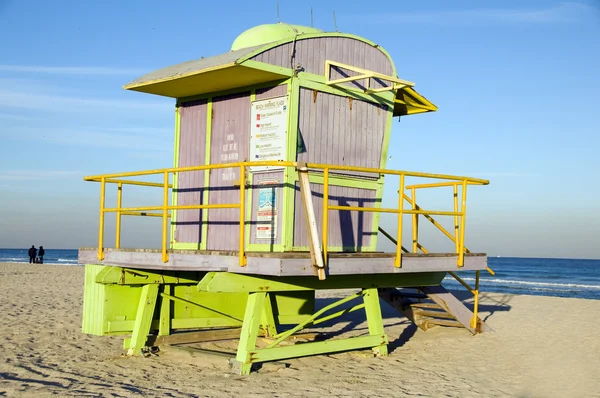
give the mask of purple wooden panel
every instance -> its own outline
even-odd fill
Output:
[[[205,164],[206,127],[207,123],[207,100],[201,100],[181,104],[179,108],[180,120],[180,129],[178,167],[196,166]],[[177,177],[177,205],[202,204],[202,194],[204,187],[204,171],[182,172]],[[179,210],[176,215],[176,221],[175,238],[177,242],[188,243],[201,243],[202,210]]]
[[[333,247],[344,247],[348,251],[361,251],[370,245],[372,237],[377,236],[377,230],[373,231],[373,213],[366,212],[330,210],[328,224],[329,225],[328,246]],[[329,192],[329,205],[373,207],[376,202],[376,191],[367,189],[343,187],[330,185]],[[294,246],[308,246],[308,239],[298,183],[296,183],[294,224]],[[310,183],[314,207],[320,237],[322,233],[321,223],[323,199],[323,185]]]
[[[385,54],[378,48],[356,39],[341,37],[321,37],[315,38],[298,40],[293,43],[286,43],[259,54],[251,59],[288,68],[294,68],[298,65],[302,67],[304,72],[325,75],[325,60],[330,60],[377,72],[388,75],[393,75],[393,70],[391,62]],[[331,74],[332,79],[356,75],[355,72],[332,67]],[[346,84],[363,90],[366,85],[366,79]],[[383,85],[372,79],[371,88],[377,88]]]
[[[250,125],[250,92],[213,98],[211,142],[210,151],[211,155],[210,164],[219,164],[243,161],[248,157]],[[207,250],[236,250],[239,246],[239,225],[240,215],[238,209],[211,209],[209,212]],[[239,187],[234,186],[234,181],[239,180],[239,168],[214,169],[210,175],[209,204],[228,204],[239,203]]]
[[[283,84],[278,86],[260,89],[256,89],[256,100],[261,100],[281,96],[285,96],[287,93],[287,84]]]
[[[274,171],[272,172],[257,172],[253,173],[252,190],[252,198],[251,205],[252,209],[251,220],[251,224],[250,243],[263,244],[282,244],[281,236],[283,229],[282,221],[283,207],[283,171]],[[275,204],[275,209],[277,213],[274,220],[269,224],[265,225],[268,226],[275,229],[275,235],[273,239],[261,239],[257,238],[257,227],[263,227],[266,222],[258,222],[258,216],[259,196],[261,188],[270,189],[266,187],[271,187],[270,191],[275,194],[276,199]],[[273,181],[276,184],[265,185]]]
[[[364,167],[379,168],[380,164],[384,137],[388,114],[388,107],[384,105],[357,100],[322,92],[318,92],[315,100],[313,89],[300,88],[299,122],[299,148],[297,156],[298,161]],[[367,176],[363,173],[335,172],[341,174],[349,174]],[[376,174],[371,176],[377,178]]]

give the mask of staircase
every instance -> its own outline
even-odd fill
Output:
[[[402,289],[388,288],[379,290],[380,299],[381,298],[394,308],[403,314],[421,329],[425,331],[435,326],[456,327],[464,328],[473,334],[491,331],[490,327],[478,317],[475,327],[472,327],[473,313],[459,300],[442,286],[422,286],[415,289]]]

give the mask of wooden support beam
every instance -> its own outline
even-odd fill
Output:
[[[376,356],[387,356],[388,354],[387,343],[388,345],[388,339],[384,329],[378,293],[378,288],[370,288],[368,289],[363,289],[364,294],[363,298],[365,306],[365,310],[368,326],[370,336],[383,336],[380,342],[380,344],[372,348]]]
[[[325,274],[323,252],[321,245],[321,240],[319,237],[316,218],[312,200],[312,193],[309,182],[308,169],[305,163],[298,165],[298,170],[300,190],[301,199],[303,206],[306,226],[312,263],[316,269],[319,280],[323,280],[326,278]],[[327,233],[327,231],[322,231],[322,233]]]
[[[127,353],[127,355],[132,356],[141,355],[141,351],[147,341],[158,296],[159,285],[155,284],[143,285],[141,296],[139,302],[134,326],[132,335]]]
[[[187,344],[227,340],[238,339],[240,336],[241,328],[220,329],[199,331],[194,332],[178,333],[166,336],[157,336],[148,340],[148,344],[159,346],[164,345]]]

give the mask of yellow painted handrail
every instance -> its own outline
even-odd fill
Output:
[[[402,242],[402,226],[404,213],[412,215],[413,225],[413,251],[421,250],[427,254],[426,249],[418,243],[418,216],[422,215],[431,222],[456,244],[457,264],[461,268],[464,264],[464,253],[468,251],[464,244],[464,236],[466,213],[466,189],[468,185],[487,185],[490,181],[468,177],[362,167],[322,164],[305,164],[309,170],[323,172],[323,188],[322,237],[324,261],[327,265],[328,251],[328,211],[333,210],[340,210],[385,213],[394,213],[398,215],[398,228],[396,242]],[[297,169],[297,162],[271,161],[258,161],[254,162],[242,162],[150,170],[83,177],[85,181],[101,182],[100,197],[100,215],[98,245],[98,260],[104,259],[104,215],[113,211],[117,216],[115,248],[120,248],[121,215],[162,217],[162,262],[168,262],[167,240],[169,211],[175,210],[240,208],[240,219],[239,232],[240,236],[239,253],[239,262],[241,266],[246,266],[245,245],[245,214],[246,168],[256,166],[288,167]],[[239,168],[240,173],[239,188],[240,192],[239,203],[184,205],[168,205],[169,190],[173,187],[169,182],[169,175],[187,172],[219,169],[224,168]],[[398,175],[400,180],[398,206],[394,208],[347,206],[329,205],[329,179],[331,171],[345,171],[371,173],[383,175]],[[416,203],[416,189],[446,186],[454,186],[454,211],[423,210]],[[163,204],[156,206],[122,207],[122,191],[124,184],[163,188]],[[105,208],[105,187],[107,183],[118,184],[117,208]],[[455,220],[455,235],[453,236],[431,217],[432,215],[453,216]],[[412,177],[447,180],[446,182],[405,186],[405,177]],[[158,183],[129,180],[125,178],[163,174],[163,183]],[[402,246],[398,244],[394,265],[401,268]],[[462,202],[459,210],[458,201],[458,185],[462,185]],[[404,209],[404,199],[411,203],[411,209]],[[412,197],[407,196],[404,189],[411,189]]]

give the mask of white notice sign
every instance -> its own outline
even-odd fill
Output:
[[[277,181],[261,181],[257,184],[261,187],[259,190],[259,199],[256,219],[257,223],[256,230],[256,239],[267,239],[274,240],[277,235],[277,212],[276,205],[277,201],[276,190]]]
[[[283,161],[287,160],[287,152],[288,100],[287,96],[273,98],[251,102],[251,109],[250,150],[250,161],[261,161],[278,160]],[[252,167],[252,171],[277,169],[279,167],[262,167]]]

